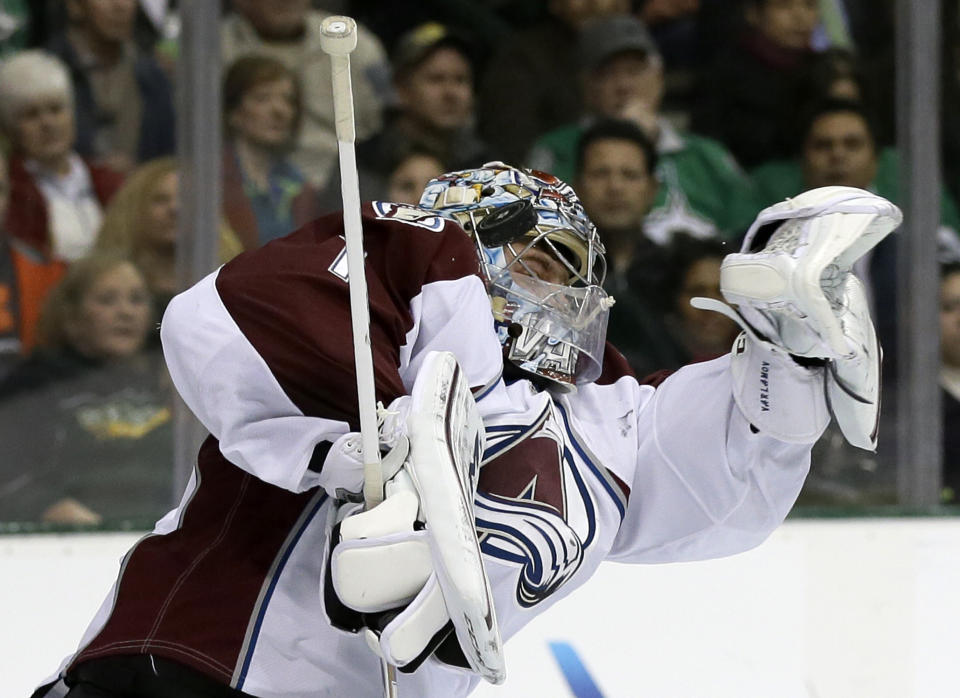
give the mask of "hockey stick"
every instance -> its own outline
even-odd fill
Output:
[[[380,456],[373,363],[369,327],[369,304],[364,265],[361,208],[355,150],[355,128],[349,55],[357,45],[357,27],[352,17],[332,16],[322,20],[320,42],[322,50],[331,57],[334,113],[338,145],[353,343],[358,392],[358,406],[364,466],[364,509],[371,509],[383,501],[383,478]],[[396,668],[381,658],[385,698],[398,698]]]
[[[370,341],[368,295],[365,275],[360,200],[355,150],[355,128],[349,54],[355,49],[357,41],[356,24],[352,18],[341,16],[331,16],[322,21],[320,42],[322,50],[330,55],[332,63],[333,98],[339,157],[352,329],[358,392],[358,403],[364,466],[364,497],[367,510],[383,501],[383,485],[380,459],[373,363]]]

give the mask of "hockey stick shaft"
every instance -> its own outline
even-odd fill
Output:
[[[321,25],[321,48],[331,56],[334,112],[338,145],[351,318],[358,393],[358,406],[364,467],[364,497],[366,509],[371,509],[383,500],[383,476],[380,462],[374,372],[369,326],[369,307],[363,246],[361,207],[355,152],[355,128],[349,55],[356,46],[357,36],[356,23],[349,17],[336,16],[326,18]],[[396,669],[380,656],[384,694],[386,698],[398,698]]]
[[[355,151],[355,131],[349,54],[356,47],[356,23],[349,17],[329,17],[324,20],[321,30],[321,47],[331,56],[332,68],[333,98],[339,157],[353,342],[358,394],[358,407],[364,467],[364,490],[365,508],[370,509],[383,500],[383,480],[380,459],[373,360],[371,347],[368,294],[365,274],[361,209]]]

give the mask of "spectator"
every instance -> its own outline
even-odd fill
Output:
[[[960,497],[960,263],[954,262],[944,266],[941,274],[940,297],[940,339],[941,359],[940,382],[942,388],[943,430],[943,458],[944,500],[955,503]]]
[[[652,244],[643,232],[644,219],[656,195],[658,184],[654,174],[658,157],[650,139],[633,123],[624,121],[600,121],[585,132],[579,142],[578,170],[575,181],[587,214],[597,227],[606,248],[610,279],[624,279],[628,268],[633,264],[638,247]]]
[[[667,327],[679,349],[673,365],[663,367],[674,369],[686,364],[713,359],[730,352],[739,327],[728,318],[716,312],[696,309],[689,304],[693,297],[706,297],[722,300],[720,292],[720,271],[723,258],[729,251],[716,240],[702,240],[683,233],[678,233],[665,251],[667,267],[663,297],[668,303],[664,309]]]
[[[166,75],[151,54],[139,50],[134,40],[134,24],[137,6],[136,0],[67,0],[68,25],[63,31],[51,37],[47,47],[68,65],[74,86],[77,133],[76,149],[83,156],[91,158],[120,172],[128,172],[136,163],[174,152],[175,119],[171,87]]]
[[[394,87],[397,98],[395,108],[391,109],[383,131],[358,145],[357,152],[359,183],[363,198],[395,200],[391,189],[396,177],[407,178],[414,168],[432,177],[454,168],[470,168],[492,159],[492,155],[474,131],[474,95],[471,45],[463,38],[437,23],[426,23],[411,30],[402,37],[394,54]],[[326,211],[338,210],[341,205],[339,177],[333,177],[322,194],[322,208]],[[419,197],[414,189],[409,188],[401,196],[415,204]],[[430,179],[418,175],[417,179],[422,186]]]
[[[803,116],[798,156],[791,160],[775,161],[756,168],[752,173],[761,197],[760,206],[775,202],[809,188],[833,185],[853,186],[875,192],[896,203],[899,199],[897,151],[889,148],[878,149],[872,117],[860,103],[845,100],[827,99],[811,106]],[[886,443],[881,442],[880,457],[850,448],[838,432],[830,429],[814,450],[813,468],[800,500],[807,504],[878,504],[896,502],[896,464],[889,454],[895,454],[896,424],[879,429]],[[897,240],[891,236],[855,264],[858,275],[864,280],[874,308],[886,308],[888,312],[876,312],[876,327],[884,352],[884,409],[881,418],[887,421],[895,417],[895,382],[897,378]],[[941,226],[938,235],[941,256],[956,255],[960,247],[956,232],[960,217],[953,199],[944,191],[941,197]]]
[[[0,385],[0,428],[5,432],[0,441],[0,509],[8,519],[73,524],[134,517],[153,518],[163,514],[170,504],[172,441],[170,401],[158,351],[143,351],[151,328],[150,299],[143,276],[131,262],[116,256],[93,256],[76,262],[48,298],[41,318],[39,346],[30,359]]]
[[[384,177],[401,156],[414,149],[430,153],[450,168],[472,167],[491,159],[487,146],[479,140],[474,130],[474,91],[471,47],[464,38],[451,33],[447,28],[435,22],[417,26],[401,38],[393,58],[393,80],[397,103],[382,132],[359,145],[357,157],[363,168]]]
[[[854,102],[837,102],[817,110],[818,114],[809,121],[802,143],[802,175],[805,188],[836,185],[847,185],[865,189],[871,186],[877,174],[878,156],[872,125],[865,111]],[[767,187],[769,182],[765,178],[761,178]]]
[[[697,15],[700,9],[700,0],[643,0],[635,11],[638,16],[648,26],[664,57],[668,68],[694,68],[698,53],[696,45]]]
[[[808,188],[832,185],[844,185],[867,189],[874,185],[881,159],[888,168],[892,151],[878,152],[871,117],[862,105],[856,101],[826,98],[807,108],[797,144],[792,159],[772,160],[751,171],[762,204],[773,203]],[[880,194],[889,196],[890,192]]]
[[[627,0],[551,0],[547,3],[549,15],[544,21],[514,35],[489,59],[481,85],[479,120],[481,136],[493,147],[498,159],[508,162],[518,162],[523,159],[538,136],[564,124],[571,116],[582,113],[582,98],[574,86],[578,69],[577,54],[571,48],[576,45],[578,30],[590,19],[629,12],[631,3]]]
[[[333,110],[330,57],[319,48],[320,24],[329,13],[310,9],[310,0],[232,0],[233,12],[224,19],[221,32],[221,46],[224,65],[229,65],[245,54],[267,55],[280,61],[296,74],[303,97],[302,122],[291,159],[318,189],[327,183],[337,159],[337,145]],[[351,74],[354,98],[356,133],[359,140],[369,138],[380,129],[382,108],[389,85],[389,70],[384,51],[378,39],[361,25],[359,29],[357,49],[351,54]]]
[[[147,162],[135,170],[120,189],[107,208],[96,246],[99,251],[119,254],[130,259],[143,273],[155,305],[153,316],[160,318],[169,300],[181,290],[176,269],[176,251],[179,221],[179,179],[176,160],[170,156]],[[243,250],[240,242],[225,223],[219,230],[219,262],[224,263]]]
[[[391,171],[388,177],[386,194],[385,199],[389,202],[418,204],[422,193],[429,181],[449,170],[445,164],[431,154],[413,150],[401,159]]]
[[[818,101],[828,98],[853,101],[863,104],[868,100],[866,81],[854,54],[845,49],[833,48],[817,54],[811,66],[810,85],[811,92],[809,101]]]
[[[417,204],[424,187],[429,180],[449,170],[436,155],[410,143],[401,143],[391,147],[387,157],[379,166],[383,171],[362,166],[358,168],[359,187],[364,199]],[[320,205],[324,213],[340,210],[343,204],[339,176],[332,180],[321,194]],[[483,161],[478,159],[475,164]]]
[[[654,174],[657,158],[653,144],[639,128],[631,122],[601,121],[585,131],[580,141],[575,185],[587,214],[597,227],[600,238],[605,243],[608,268],[604,289],[618,301],[611,309],[607,337],[624,355],[639,377],[667,367],[678,350],[666,330],[655,294],[662,285],[663,251],[643,234],[644,220],[657,191],[657,183]]]
[[[811,106],[803,120],[799,157],[789,160],[771,162],[755,169],[752,174],[757,185],[762,207],[809,188],[832,185],[852,186],[872,191],[896,203],[899,199],[898,162],[896,151],[889,148],[878,151],[871,118],[860,104],[841,100],[826,100]],[[895,257],[896,239],[888,238],[858,262],[857,271],[867,282],[876,307],[895,308]],[[942,255],[960,255],[960,214],[954,201],[944,189],[941,198],[941,226],[938,237]],[[894,331],[895,313],[877,313],[877,326],[885,350],[888,367],[892,367],[896,343]]]
[[[793,159],[772,161],[753,170],[751,174],[757,185],[760,202],[764,206],[806,189],[831,185],[853,186],[873,191],[896,203],[899,199],[897,152],[891,148],[878,149],[872,117],[859,102],[837,99],[824,99],[806,109],[800,131],[799,152]],[[942,228],[939,235],[943,248],[959,250],[955,231],[960,230],[960,215],[952,198],[945,191],[941,198]]]
[[[230,66],[225,76],[223,93],[226,135],[223,161],[224,209],[227,220],[245,248],[250,249],[287,234],[320,214],[317,194],[299,169],[288,157],[300,120],[300,92],[295,75],[283,64],[273,58],[252,55],[242,57]]]
[[[60,278],[65,270],[64,264],[47,260],[18,240],[9,237],[0,223],[0,381],[32,347],[41,305],[50,289]],[[5,157],[0,151],[0,221],[4,221],[9,201],[9,184]]]
[[[748,227],[757,212],[752,185],[726,149],[718,142],[695,134],[678,132],[660,112],[664,88],[663,63],[655,45],[642,22],[630,16],[613,16],[585,23],[580,36],[581,76],[586,102],[586,116],[577,123],[568,124],[546,134],[537,141],[529,158],[531,167],[555,173],[563,179],[572,176],[577,142],[584,128],[599,118],[633,120],[656,144],[659,157],[657,171],[660,188],[644,226],[645,234],[659,244],[666,244],[676,229],[702,237],[737,238]]]
[[[102,208],[120,185],[122,177],[110,169],[84,161],[73,149],[75,130],[73,114],[73,94],[67,69],[58,59],[44,52],[32,50],[15,55],[0,64],[0,118],[12,146],[9,170],[12,206],[7,210],[6,229],[9,234],[47,258],[69,262],[85,255],[92,248],[102,217]]]
[[[795,116],[801,109],[806,92],[813,55],[810,45],[813,32],[819,21],[818,0],[745,0],[746,22],[738,39],[714,61],[713,68],[704,75],[693,119],[694,130],[716,138],[725,144],[744,167],[750,168],[772,158],[789,156],[794,150]]]

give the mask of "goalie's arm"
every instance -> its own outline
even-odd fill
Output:
[[[625,562],[655,563],[709,559],[739,553],[759,545],[780,525],[793,505],[808,472],[811,447],[826,424],[825,418],[814,433],[794,435],[788,442],[758,431],[735,404],[729,355],[712,361],[689,365],[673,374],[653,392],[641,409],[636,424],[638,437],[635,472],[629,482],[631,491],[627,509],[609,558]],[[826,410],[820,393],[820,407],[810,403],[802,373],[787,365],[773,368],[766,376],[775,411],[781,404],[793,409],[812,408]],[[786,412],[783,428],[788,428],[790,412]]]
[[[220,449],[231,462],[267,482],[296,492],[320,485],[327,445],[356,427],[356,389],[352,363],[345,281],[334,274],[336,257],[344,245],[335,234],[320,239],[316,228],[308,228],[240,257],[171,301],[161,326],[161,339],[173,382],[191,410],[219,441]],[[456,352],[472,385],[493,384],[500,371],[500,348],[488,327],[489,338],[463,327],[463,316],[489,314],[489,303],[476,273],[475,255],[466,235],[452,223],[435,232],[398,223],[364,220],[378,232],[368,255],[377,395],[386,405],[407,392],[406,382],[415,376],[421,353],[439,345]]]
[[[698,307],[718,310],[736,319],[744,328],[731,355],[704,365],[687,366],[661,386],[640,413],[638,461],[629,508],[613,556],[638,561],[665,561],[713,557],[735,553],[757,545],[783,520],[796,499],[808,471],[810,448],[826,427],[832,412],[850,443],[865,448],[875,447],[879,405],[879,348],[861,283],[850,273],[851,264],[897,226],[902,218],[894,205],[868,192],[847,187],[828,187],[808,192],[762,212],[746,237],[743,252],[725,257],[720,286],[726,300],[738,306],[739,314],[718,301],[698,298]]]

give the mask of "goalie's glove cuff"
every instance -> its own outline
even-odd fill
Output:
[[[830,415],[824,394],[824,371],[819,368],[803,368],[786,351],[769,343],[753,339],[743,332],[735,342],[731,353],[730,366],[734,399],[740,411],[759,432],[785,442],[807,444],[816,441],[829,423]]]

